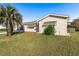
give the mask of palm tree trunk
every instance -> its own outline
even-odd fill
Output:
[[[13,25],[11,20],[10,25],[11,31],[11,35],[13,35]]]
[[[13,29],[13,28],[10,20],[8,20],[7,19],[6,24],[7,36],[11,36],[13,32],[12,33]]]

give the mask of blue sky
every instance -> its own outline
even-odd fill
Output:
[[[11,5],[15,6],[22,15],[23,17],[23,22],[33,21],[34,20],[38,20],[44,16],[46,16],[48,14],[54,14],[52,13],[58,14],[62,14],[70,16],[70,21],[78,17],[79,17],[79,4],[75,3],[76,4],[72,3],[15,3]]]

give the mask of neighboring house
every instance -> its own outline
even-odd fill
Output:
[[[6,29],[6,25],[5,22],[1,22],[3,23],[0,23],[0,29]],[[16,24],[15,26],[16,22],[13,27],[14,27],[13,30],[16,31],[17,30],[17,26]]]
[[[70,34],[67,32],[67,25],[69,18],[68,16],[60,15],[54,14],[50,14],[44,17],[38,21],[27,22],[23,23],[24,25],[24,31],[27,32],[34,32],[43,33],[45,28],[49,25],[53,25],[52,26],[54,25],[55,29],[55,35],[62,35],[66,36]]]
[[[3,22],[4,23],[0,23],[0,29],[6,29],[5,23]]]

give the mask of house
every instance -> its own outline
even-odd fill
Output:
[[[24,31],[27,32],[32,32],[43,33],[45,28],[49,25],[53,25],[52,26],[54,25],[55,29],[55,35],[62,35],[66,36],[70,34],[67,32],[67,25],[69,18],[68,16],[62,15],[52,14],[50,14],[46,16],[37,21],[28,22],[24,22],[23,24],[24,26]]]
[[[3,22],[0,21],[0,30],[6,30],[6,22],[5,21]],[[19,24],[17,29],[17,24],[16,22],[12,25],[15,25],[13,27],[13,31],[17,31],[18,28],[22,27],[20,26]]]

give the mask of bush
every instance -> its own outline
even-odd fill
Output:
[[[48,27],[44,29],[44,34],[49,35],[53,34],[54,36],[54,26],[50,25],[48,25]]]
[[[75,31],[79,31],[79,28],[75,28]]]
[[[6,31],[6,29],[0,29],[0,31]]]

